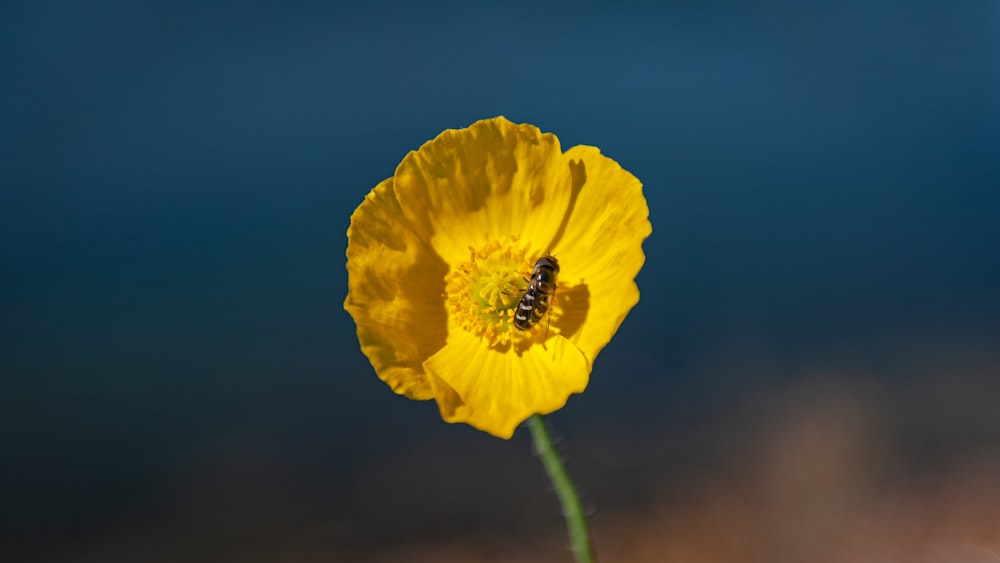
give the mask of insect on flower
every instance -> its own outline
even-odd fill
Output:
[[[528,330],[532,327],[544,316],[548,309],[550,300],[556,289],[556,280],[559,269],[558,261],[552,255],[547,255],[538,259],[535,265],[526,291],[519,302],[514,319],[514,326],[521,331]]]

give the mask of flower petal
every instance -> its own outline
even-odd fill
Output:
[[[561,265],[559,289],[556,296],[553,326],[581,348],[591,362],[610,340],[631,308],[638,302],[639,292],[634,280],[645,260],[641,245],[651,232],[648,209],[640,181],[615,161],[602,155],[596,147],[576,146],[566,152],[577,179],[577,191],[563,231],[553,250]]]
[[[446,263],[453,264],[468,257],[469,247],[484,244],[487,235],[498,238],[516,234],[540,246],[550,245],[568,206],[571,194],[571,179],[557,137],[528,124],[515,124],[502,117],[478,121],[465,129],[445,131],[405,157],[397,169],[394,178],[396,194],[405,215],[419,236],[430,243]]]
[[[512,349],[504,351],[484,346],[481,339],[459,330],[450,335],[448,344],[424,364],[435,383],[437,398],[442,418],[448,422],[464,422],[500,438],[509,439],[519,424],[534,414],[547,414],[563,407],[571,394],[583,392],[589,380],[590,365],[582,352],[565,338],[555,337],[546,341],[546,346],[532,346],[521,355]]]
[[[393,191],[393,182],[391,178],[377,185],[352,215],[348,235],[347,262],[349,291],[344,306],[355,320],[362,351],[368,357],[380,378],[392,387],[394,391],[414,399],[430,399],[434,394],[421,366],[425,360],[444,346],[447,334],[447,317],[443,301],[444,277],[447,267],[408,225]]]

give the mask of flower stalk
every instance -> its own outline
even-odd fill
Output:
[[[570,539],[572,549],[576,563],[591,563],[595,561],[586,521],[586,516],[576,489],[556,451],[542,416],[537,414],[530,417],[528,421],[536,452],[540,458],[560,500]]]

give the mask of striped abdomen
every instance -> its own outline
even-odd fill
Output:
[[[548,309],[550,299],[556,289],[556,280],[559,269],[558,261],[554,257],[546,255],[540,258],[535,265],[528,286],[515,311],[514,324],[517,329],[528,330],[542,318]]]

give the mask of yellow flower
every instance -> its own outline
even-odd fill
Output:
[[[413,399],[435,399],[445,422],[464,422],[501,438],[509,438],[520,423],[534,414],[546,414],[562,408],[570,395],[585,390],[594,360],[640,297],[634,279],[643,264],[642,241],[652,232],[640,181],[593,146],[576,146],[563,153],[556,137],[528,124],[515,124],[502,117],[477,122],[465,129],[447,130],[404,158],[393,175],[376,186],[352,215],[348,233],[347,265],[350,289],[344,306],[356,322],[359,342],[380,378],[398,393]],[[526,291],[536,261],[547,254],[558,259],[557,288],[545,316],[527,331],[514,327],[514,314]]]

